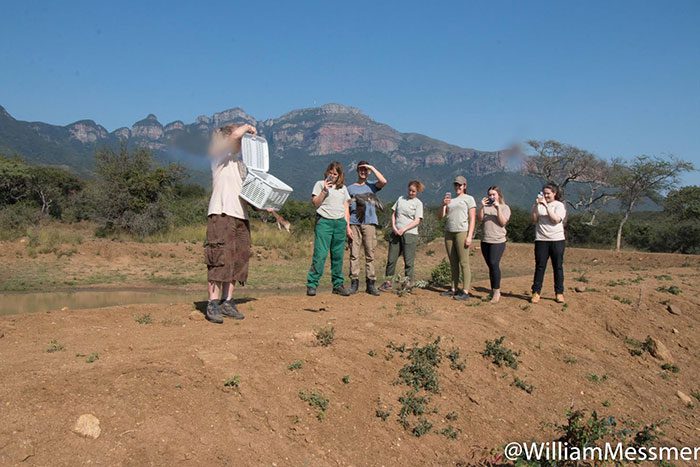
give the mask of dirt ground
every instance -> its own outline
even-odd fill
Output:
[[[553,302],[551,273],[548,269],[543,302],[532,306],[527,301],[533,259],[531,245],[509,245],[503,262],[505,295],[499,305],[486,304],[485,270],[479,252],[471,259],[477,274],[473,292],[478,298],[462,304],[441,296],[434,290],[416,290],[407,296],[359,294],[348,298],[331,295],[325,275],[319,296],[255,294],[239,306],[247,319],[215,325],[202,320],[201,303],[120,306],[87,310],[63,310],[0,317],[0,465],[47,465],[484,465],[498,462],[501,447],[510,441],[551,441],[559,436],[555,426],[565,423],[568,408],[593,411],[636,427],[664,420],[658,445],[700,446],[699,401],[700,393],[700,295],[700,257],[568,248],[566,255],[566,306]],[[399,423],[400,398],[409,388],[397,378],[408,357],[386,345],[424,346],[439,337],[443,356],[439,369],[439,393],[429,393],[429,411],[424,416],[433,426],[420,438],[411,432],[419,418],[411,416],[408,430]],[[170,254],[200,257],[186,245],[120,246],[144,264],[171,259]],[[497,366],[482,356],[486,342],[505,335],[504,346],[520,352],[518,369]],[[649,335],[666,345],[679,372],[661,369],[664,362],[646,352],[634,357],[630,338],[642,342]],[[81,414],[97,416],[102,434],[94,440],[71,431]],[[106,261],[117,274],[126,260],[119,256],[89,256],[81,247],[81,255],[61,259],[93,265]],[[423,272],[444,257],[438,244],[423,248],[418,259]],[[325,411],[312,407],[299,396],[316,392],[329,400]],[[20,261],[18,242],[3,245],[3,262]],[[332,325],[334,340],[329,346],[320,345],[314,333]],[[451,369],[447,353],[457,348],[465,369]],[[530,394],[512,384],[516,377],[535,387]],[[676,391],[692,396],[696,407],[684,405]],[[681,290],[677,295],[658,289],[673,286]],[[667,311],[668,304],[678,306],[677,315]],[[441,433],[451,426],[456,439]],[[191,263],[180,266],[200,275]],[[302,368],[288,369],[298,359]]]

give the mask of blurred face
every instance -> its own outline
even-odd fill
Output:
[[[455,192],[459,195],[464,194],[466,191],[466,185],[457,183],[454,183]]]
[[[550,203],[555,200],[555,195],[554,191],[549,188],[545,188],[543,191],[544,198],[547,203]]]
[[[501,202],[500,201],[498,194],[499,193],[495,190],[489,190],[487,194],[488,197],[491,203],[497,201]]]
[[[337,171],[334,169],[330,169],[326,174],[326,178],[331,182],[335,182],[337,179],[339,175]]]
[[[368,178],[369,170],[365,167],[359,167],[357,170],[358,175],[358,179],[362,180],[366,180]]]
[[[418,192],[415,186],[413,185],[412,185],[408,187],[408,197],[409,199],[413,199],[417,197]]]

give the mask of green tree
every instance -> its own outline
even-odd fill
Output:
[[[96,154],[95,211],[92,217],[102,224],[101,229],[105,233],[114,230],[124,230],[142,237],[165,229],[169,226],[170,213],[167,208],[167,203],[172,198],[175,185],[183,179],[184,173],[182,167],[174,164],[166,167],[156,167],[150,150],[139,148],[131,152],[123,145],[119,150],[101,149]]]
[[[679,189],[670,191],[667,196],[664,202],[664,211],[671,217],[682,220],[695,220],[700,221],[700,186],[687,186]]]
[[[0,207],[10,205],[31,197],[31,168],[18,157],[10,158],[4,156],[0,156]]]
[[[667,159],[642,155],[628,161],[618,159],[614,161],[610,179],[611,183],[617,190],[615,197],[620,201],[620,208],[623,214],[617,230],[616,249],[620,251],[623,228],[635,206],[644,198],[648,198],[656,202],[661,202],[663,192],[673,189],[677,184],[682,173],[694,170],[692,163],[674,158]]]
[[[597,210],[609,200],[610,196],[607,189],[609,185],[610,164],[590,152],[571,145],[552,140],[541,141],[531,140],[526,143],[533,153],[525,161],[525,172],[534,176],[545,182],[552,182],[556,184],[564,191],[571,182],[577,185],[578,200],[567,199],[567,203],[574,209],[592,213],[590,224],[594,223]]]
[[[81,180],[67,170],[55,167],[34,166],[30,168],[30,186],[33,194],[41,208],[41,213],[45,216],[52,213],[59,217],[63,205],[70,195],[79,192],[83,187]]]

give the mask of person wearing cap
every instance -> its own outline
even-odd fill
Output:
[[[442,293],[443,296],[450,296],[457,300],[468,300],[471,277],[469,262],[469,250],[471,246],[475,227],[476,211],[476,203],[473,197],[467,194],[467,179],[462,175],[455,177],[453,185],[457,196],[452,198],[451,193],[447,192],[443,200],[443,204],[440,214],[440,218],[445,218],[445,245],[451,268],[451,276],[452,282],[450,290]],[[460,271],[463,278],[463,285],[460,289]]]
[[[347,186],[348,192],[352,200],[350,206],[350,229],[351,233],[348,237],[350,254],[349,274],[351,281],[349,292],[353,294],[357,292],[359,288],[360,260],[361,250],[364,250],[365,262],[366,292],[372,295],[380,295],[376,285],[376,274],[374,260],[377,242],[376,231],[378,223],[377,208],[379,201],[375,194],[387,184],[387,179],[374,167],[362,159],[357,166],[357,172],[358,178],[356,182]],[[368,177],[371,172],[377,177],[377,182],[369,182]]]

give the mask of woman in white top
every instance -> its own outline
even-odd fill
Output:
[[[535,269],[532,290],[531,303],[538,303],[540,299],[540,294],[548,260],[551,258],[553,269],[555,294],[557,303],[564,303],[564,279],[563,264],[565,245],[564,220],[567,214],[565,205],[561,200],[561,191],[557,185],[552,183],[547,183],[543,188],[531,210],[531,217],[536,226],[535,253]]]
[[[474,198],[466,193],[467,187],[467,179],[462,176],[457,176],[454,180],[454,186],[457,196],[453,199],[450,192],[446,193],[440,213],[440,218],[446,218],[445,225],[445,245],[451,268],[451,275],[452,283],[451,289],[440,295],[451,296],[457,300],[468,300],[471,277],[469,262],[469,250],[472,243],[475,225],[476,211],[476,204]],[[460,270],[463,277],[463,287],[459,289],[460,275]]]
[[[393,207],[392,220],[392,231],[389,241],[388,257],[385,275],[385,281],[379,290],[386,292],[392,290],[392,282],[399,256],[403,256],[405,266],[404,270],[408,287],[414,282],[414,264],[416,249],[418,242],[418,227],[423,218],[423,202],[416,196],[424,190],[424,186],[419,180],[413,180],[408,183],[407,197],[400,196]]]
[[[333,288],[332,293],[344,296],[351,295],[344,287],[343,268],[343,259],[346,241],[348,237],[352,237],[349,224],[349,210],[350,196],[346,186],[342,164],[334,161],[326,169],[324,173],[324,180],[317,181],[313,189],[311,200],[317,212],[312,263],[307,276],[307,295],[314,296],[324,269],[326,258],[330,249],[331,261],[331,271]]]

